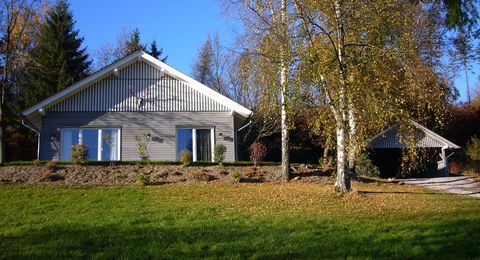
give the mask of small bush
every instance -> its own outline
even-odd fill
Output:
[[[218,164],[222,164],[225,158],[225,154],[227,149],[225,145],[221,144],[216,144],[214,148],[214,161],[220,163]]]
[[[480,161],[480,139],[475,136],[470,139],[466,146],[466,153],[471,160]]]
[[[189,165],[192,161],[192,153],[188,150],[182,150],[180,153],[180,162],[185,165]]]
[[[71,155],[72,161],[76,164],[85,164],[87,160],[88,156],[88,148],[86,145],[82,144],[75,144],[71,146]]]
[[[138,174],[136,177],[136,183],[139,185],[148,185],[150,181],[150,176],[142,173],[143,174]]]
[[[32,163],[33,166],[39,166],[41,163],[41,161],[39,160],[33,160]]]
[[[52,181],[54,176],[54,172],[56,167],[56,163],[50,161],[46,163],[44,167],[44,174],[42,178],[42,181]]]
[[[148,149],[148,144],[150,140],[150,136],[148,134],[144,133],[143,135],[137,136],[138,135],[135,136],[136,146],[139,157],[143,160],[148,160],[149,156]]]
[[[267,153],[267,149],[265,145],[263,143],[259,142],[254,142],[250,147],[250,158],[252,162],[253,160],[254,166],[258,166],[261,161],[264,160],[265,157]]]
[[[328,158],[320,157],[318,160],[319,166],[325,169],[330,169],[332,165],[333,159],[331,156],[326,157]]]
[[[379,168],[375,165],[373,163],[369,157],[367,153],[362,153],[358,156],[356,166],[356,172],[361,175],[366,176],[374,177],[378,177],[380,176],[380,172]]]
[[[239,182],[242,176],[241,173],[237,172],[230,172],[229,175],[235,182]]]
[[[55,162],[50,161],[46,163],[44,167],[44,172],[47,174],[48,173],[52,174],[54,171],[56,167],[57,166]]]

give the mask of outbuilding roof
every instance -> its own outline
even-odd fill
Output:
[[[417,131],[415,131],[415,147],[430,148],[457,149],[461,148],[457,145],[437,134],[425,127],[417,123],[412,121],[413,125]],[[407,148],[408,146],[403,140],[402,136],[398,131],[399,127],[400,126],[396,125],[391,127],[379,134],[370,139],[369,143],[369,147],[376,149],[379,148]]]

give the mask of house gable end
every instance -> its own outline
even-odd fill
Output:
[[[140,111],[151,112],[202,111],[206,112],[229,111],[230,109],[221,103],[193,88],[189,84],[171,76],[167,73],[147,62],[142,59],[137,59],[132,63],[124,67],[102,79],[91,83],[78,92],[67,98],[46,108],[47,111],[62,112],[87,112],[91,111],[100,112],[125,112]]]

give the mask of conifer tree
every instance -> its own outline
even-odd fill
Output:
[[[40,101],[65,88],[88,75],[91,62],[85,48],[82,48],[83,37],[79,37],[79,31],[74,28],[75,22],[72,14],[69,8],[69,4],[64,0],[59,0],[48,13],[46,19],[41,27],[35,47],[29,53],[31,63],[26,72],[26,82],[24,87],[25,97],[24,103],[28,107]]]
[[[162,62],[166,62],[166,61],[168,57],[166,56],[165,55],[162,59],[163,49],[163,48],[158,49],[157,43],[156,40],[153,40],[150,45],[150,51],[148,52],[149,54],[157,59],[161,60]]]
[[[146,52],[147,50],[146,45],[141,43],[140,37],[140,33],[138,28],[135,28],[131,34],[130,38],[126,41],[125,46],[125,56],[133,53],[140,50]]]

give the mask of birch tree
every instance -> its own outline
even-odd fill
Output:
[[[348,192],[351,188],[349,175],[354,173],[355,159],[358,151],[365,147],[368,137],[395,123],[401,122],[408,123],[411,118],[425,123],[433,116],[436,122],[440,121],[446,91],[441,85],[442,81],[434,69],[422,59],[421,46],[415,33],[423,24],[419,18],[424,10],[420,7],[407,3],[399,3],[395,1],[366,1],[332,0],[330,1],[294,1],[297,13],[303,27],[305,43],[301,58],[303,79],[319,87],[319,98],[325,99],[335,123],[335,131],[337,162],[335,189],[339,192]]]
[[[250,55],[259,56],[257,65],[261,78],[268,90],[263,93],[274,97],[272,100],[276,99],[280,105],[280,120],[282,151],[282,176],[287,181],[290,177],[289,136],[289,130],[291,123],[289,116],[292,82],[290,78],[292,72],[293,60],[292,33],[293,27],[291,14],[289,11],[289,1],[285,0],[264,0],[260,1],[241,1],[235,4],[240,12],[240,18],[245,28],[245,33],[240,41],[241,48]]]

